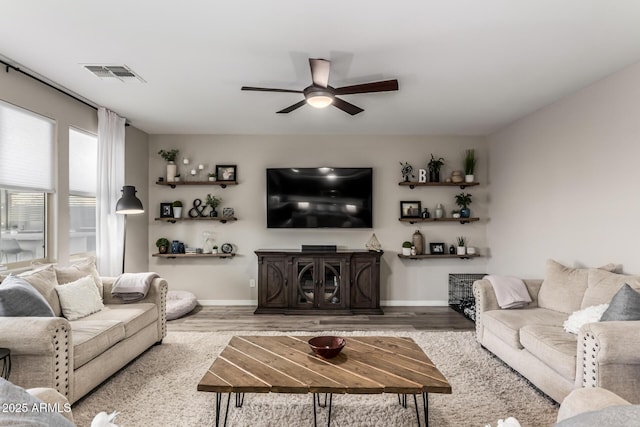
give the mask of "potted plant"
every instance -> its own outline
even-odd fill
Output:
[[[466,238],[462,236],[458,237],[457,238],[457,255],[466,255]]]
[[[458,210],[453,210],[452,213],[452,218],[456,218],[454,219],[460,218],[461,214],[460,216],[460,211]]]
[[[436,159],[432,153],[431,155],[431,159],[428,163],[429,177],[429,182],[440,182],[440,169],[443,164],[444,166],[444,159],[441,157]]]
[[[205,202],[205,205],[211,207],[212,211],[211,209],[210,216],[213,217],[217,217],[218,215],[216,208],[221,204],[222,200],[221,198],[216,196],[212,196],[211,194],[207,194]]]
[[[409,182],[410,178],[411,177],[415,177],[415,175],[413,175],[413,167],[407,162],[404,163],[400,162],[401,166],[402,166],[401,171],[403,177],[403,181],[405,182]]]
[[[208,173],[208,180],[214,182],[212,181],[216,181],[216,173]]]
[[[470,183],[474,182],[475,178],[474,174],[476,162],[475,155],[475,149],[467,149],[464,160],[465,178],[465,182]]]
[[[410,256],[411,254],[412,243],[408,241],[404,241],[402,245],[402,254],[406,256]]]
[[[179,173],[174,176],[174,180],[175,182],[179,182],[180,180],[181,175]]]
[[[181,218],[182,209],[183,205],[181,201],[175,201],[172,203],[173,209],[174,218]]]
[[[178,149],[174,149],[168,150],[161,149],[158,153],[164,160],[168,162],[167,167],[167,182],[173,182],[176,175],[177,167],[175,164],[175,161],[178,155],[179,151]]]
[[[158,239],[157,238],[156,245],[158,247],[159,253],[163,254],[167,253],[169,245],[169,242],[167,238],[162,237]]]
[[[212,252],[213,254],[217,254],[218,252],[218,246],[216,245],[215,244],[212,248]]]
[[[470,218],[470,209],[467,207],[472,203],[471,194],[467,193],[461,193],[455,196],[456,205],[460,206],[460,216],[463,218]]]

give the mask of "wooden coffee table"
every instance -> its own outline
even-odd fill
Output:
[[[340,354],[332,359],[323,359],[312,352],[307,342],[312,336],[234,336],[197,385],[198,391],[216,392],[216,426],[220,425],[224,393],[228,393],[224,421],[226,427],[231,392],[236,394],[235,407],[242,407],[245,393],[311,393],[314,406],[314,425],[316,425],[316,402],[320,402],[319,394],[324,393],[326,406],[328,394],[328,425],[331,420],[332,394],[337,393],[368,394],[391,393],[398,394],[399,401],[406,409],[406,395],[413,395],[418,425],[420,427],[420,414],[417,394],[422,396],[425,425],[428,425],[428,393],[451,393],[451,385],[417,344],[411,338],[378,336],[360,337],[346,337],[346,345]]]

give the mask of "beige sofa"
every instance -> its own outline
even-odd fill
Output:
[[[81,319],[70,321],[62,317],[0,317],[0,347],[10,348],[12,361],[10,381],[24,388],[49,387],[59,391],[72,404],[119,370],[155,343],[160,343],[166,334],[165,306],[168,284],[163,278],[154,279],[144,300],[126,305],[110,295],[115,278],[102,278],[104,309]],[[54,292],[47,295],[47,299],[50,303],[52,298],[57,298]]]
[[[476,337],[478,342],[521,374],[554,400],[560,403],[574,388],[587,387],[601,387],[612,391],[632,403],[640,403],[640,321],[612,321],[583,324],[577,336],[564,331],[563,324],[571,313],[595,305],[608,303],[625,282],[640,290],[640,278],[613,273],[602,269],[570,269],[550,260],[547,265],[546,280],[523,280],[533,301],[523,309],[500,309],[491,284],[487,279],[476,281],[473,286],[476,303]]]

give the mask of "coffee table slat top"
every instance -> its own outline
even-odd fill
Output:
[[[198,391],[229,392],[328,393],[400,393],[413,394],[425,392],[451,393],[451,386],[418,345],[411,338],[393,337],[346,337],[347,345],[337,357],[327,360],[313,354],[307,343],[311,336],[237,336],[232,339],[198,384]]]

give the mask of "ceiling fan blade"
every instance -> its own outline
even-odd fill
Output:
[[[242,85],[241,90],[246,91],[255,91],[274,92],[295,93],[304,93],[300,90],[295,90],[281,89],[269,88],[253,87],[243,86]]]
[[[334,98],[334,100],[333,105],[338,108],[347,113],[353,116],[365,110],[363,110],[363,109],[343,100],[338,98]]]
[[[277,112],[279,114],[285,114],[293,111],[297,109],[306,104],[306,100],[303,100],[299,102]]]
[[[309,58],[310,65],[312,78],[314,85],[326,88],[328,86],[328,82],[330,69],[330,61],[322,59],[315,59]]]
[[[398,90],[398,82],[397,78],[392,80],[380,81],[336,88],[335,90],[335,94],[340,95],[350,94],[367,93],[373,92],[392,91]]]

